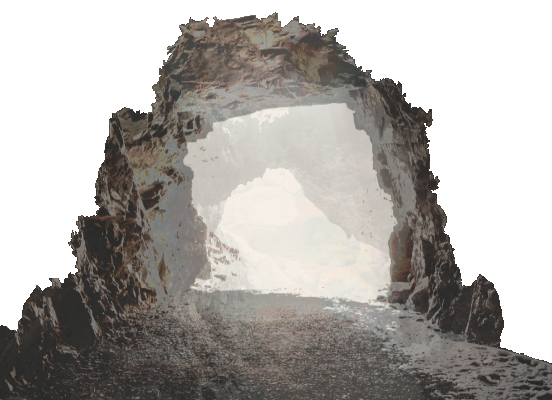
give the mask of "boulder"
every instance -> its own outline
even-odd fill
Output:
[[[417,312],[423,313],[427,313],[429,306],[429,277],[425,277],[415,284],[414,289],[409,296],[406,302],[406,306],[410,309]]]
[[[480,274],[473,284],[473,293],[469,317],[465,333],[469,341],[484,344],[495,347],[500,347],[500,338],[504,325],[499,298],[493,284]]]

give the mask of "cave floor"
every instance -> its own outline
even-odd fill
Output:
[[[342,302],[338,305],[327,299],[243,292],[220,292],[208,293],[189,291],[170,302],[128,314],[127,325],[116,340],[105,340],[77,360],[56,368],[51,375],[28,399],[241,399],[344,399],[348,400],[395,399],[552,399],[549,389],[552,373],[550,364],[517,360],[513,352],[508,356],[503,350],[466,343],[461,337],[437,332],[419,315],[385,305],[380,307]]]

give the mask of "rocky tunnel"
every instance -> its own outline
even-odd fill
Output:
[[[25,304],[18,330],[0,329],[0,349],[4,357],[0,372],[10,386],[16,385],[18,377],[31,377],[57,358],[68,356],[94,345],[102,335],[109,336],[127,309],[162,301],[191,287],[197,278],[205,277],[210,267],[208,250],[209,230],[216,226],[220,205],[238,185],[260,176],[268,168],[282,167],[290,171],[310,201],[347,234],[362,243],[368,226],[387,227],[391,235],[376,234],[370,245],[389,256],[390,302],[398,302],[423,313],[442,329],[466,334],[470,341],[498,346],[504,325],[498,295],[492,283],[480,275],[470,286],[463,285],[449,237],[445,232],[446,215],[437,202],[438,179],[431,171],[426,128],[432,124],[432,113],[407,104],[400,84],[388,79],[377,81],[359,67],[336,40],[336,29],[323,34],[313,25],[302,25],[296,17],[283,27],[275,14],[259,19],[254,16],[228,20],[216,20],[211,28],[206,21],[192,21],[180,27],[182,34],[168,50],[171,54],[160,70],[159,82],[153,86],[156,97],[151,112],[143,113],[124,108],[111,116],[103,161],[96,184],[97,215],[78,218],[78,231],[72,234],[70,244],[77,259],[77,271],[62,282],[52,278],[52,286],[43,290],[37,287]],[[337,106],[341,112],[352,113],[352,126],[371,142],[371,155],[359,156],[363,146],[352,141],[317,143],[316,130],[297,132],[290,130],[286,142],[265,143],[248,169],[225,164],[214,192],[207,182],[195,199],[191,193],[195,170],[185,163],[189,145],[199,143],[214,134],[215,124],[269,110],[289,110],[290,114],[304,107]],[[387,197],[393,215],[379,214],[366,219],[368,193],[363,190],[364,180],[372,172],[382,198]],[[305,174],[311,161],[322,168],[308,152],[315,148],[329,161],[322,175]],[[331,196],[326,196],[325,175],[332,176]],[[202,218],[193,205],[196,200],[210,217]],[[224,157],[215,147],[209,157]],[[255,146],[254,141],[240,143],[240,147]],[[263,124],[269,131],[274,123]]]
[[[446,215],[437,202],[436,191],[439,181],[430,170],[428,142],[425,130],[432,122],[431,114],[406,102],[400,85],[389,79],[374,81],[369,74],[354,65],[354,61],[335,40],[336,29],[323,35],[312,25],[302,25],[296,18],[282,28],[275,14],[264,19],[253,17],[216,22],[212,28],[202,21],[181,25],[182,37],[168,50],[173,53],[161,70],[160,82],[154,86],[157,100],[151,113],[139,114],[127,109],[121,110],[112,121],[119,126],[138,187],[158,187],[158,202],[149,213],[152,224],[152,245],[148,246],[150,267],[143,266],[145,282],[158,288],[158,294],[175,292],[189,286],[208,264],[205,248],[198,250],[206,241],[209,230],[192,205],[191,188],[194,171],[184,163],[187,145],[205,139],[213,132],[214,124],[272,109],[298,109],[310,106],[340,105],[353,114],[354,129],[365,132],[370,139],[372,164],[380,189],[390,200],[395,221],[390,237],[376,237],[374,246],[390,255],[390,301],[406,303],[408,307],[424,313],[445,330],[465,333],[472,339],[496,344],[503,326],[498,297],[491,282],[481,276],[470,286],[462,285],[460,271],[455,263],[450,239],[445,233]],[[361,240],[368,221],[360,221],[351,210],[359,206],[358,198],[347,196],[348,206],[328,208],[316,199],[314,186],[301,176],[300,164],[286,164],[312,201],[332,220],[337,221],[347,234]],[[258,171],[248,177],[232,173],[231,168],[226,171],[226,180],[215,185],[220,188],[217,200],[204,203],[212,211],[242,180],[253,178]],[[185,265],[190,256],[170,244],[184,226],[187,233],[195,232],[187,241],[196,258],[193,264]],[[304,134],[296,135],[289,143],[304,141],[302,148],[314,147],[315,139]],[[266,151],[258,155],[263,158],[261,169],[273,165],[274,158]],[[171,212],[177,203],[185,203],[188,213],[176,215]],[[166,285],[161,289],[154,272],[162,268]],[[279,147],[272,143],[266,147],[276,152]],[[197,193],[209,193],[208,186]],[[214,153],[210,157],[223,157]]]

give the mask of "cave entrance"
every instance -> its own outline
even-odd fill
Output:
[[[373,165],[371,141],[366,132],[355,128],[352,111],[343,104],[320,105],[270,109],[216,123],[206,138],[187,143],[187,154],[183,160],[194,172],[192,183],[192,203],[208,227],[207,247],[211,266],[202,272],[192,287],[203,291],[224,290],[249,290],[278,293],[293,293],[305,296],[336,298],[365,302],[376,298],[380,290],[390,283],[390,260],[388,240],[396,223],[391,197],[380,188]]]

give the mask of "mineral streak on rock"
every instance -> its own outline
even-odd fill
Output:
[[[0,393],[23,392],[27,384],[48,371],[48,366],[66,357],[74,357],[110,335],[110,330],[124,322],[126,310],[156,301],[163,302],[189,288],[198,276],[209,276],[210,268],[207,227],[192,205],[191,188],[194,172],[183,163],[188,143],[205,137],[212,129],[213,123],[271,108],[343,103],[354,112],[354,126],[370,135],[373,151],[373,164],[381,188],[392,197],[394,216],[398,222],[388,242],[392,261],[390,268],[392,284],[388,301],[403,302],[412,309],[423,312],[442,329],[466,333],[472,341],[498,346],[503,324],[498,296],[491,283],[481,276],[469,287],[463,286],[448,235],[444,231],[446,215],[437,203],[438,178],[431,173],[426,128],[432,124],[432,114],[406,103],[401,84],[386,78],[377,82],[359,68],[335,38],[337,28],[322,35],[314,25],[302,25],[296,17],[283,28],[275,13],[265,18],[247,17],[215,21],[212,28],[205,21],[192,21],[180,27],[182,34],[168,50],[171,55],[160,70],[160,80],[153,87],[157,98],[150,113],[142,113],[124,108],[111,116],[104,160],[96,184],[97,215],[79,218],[70,243],[77,260],[78,272],[42,291],[37,286],[25,304],[17,332],[0,326]]]

